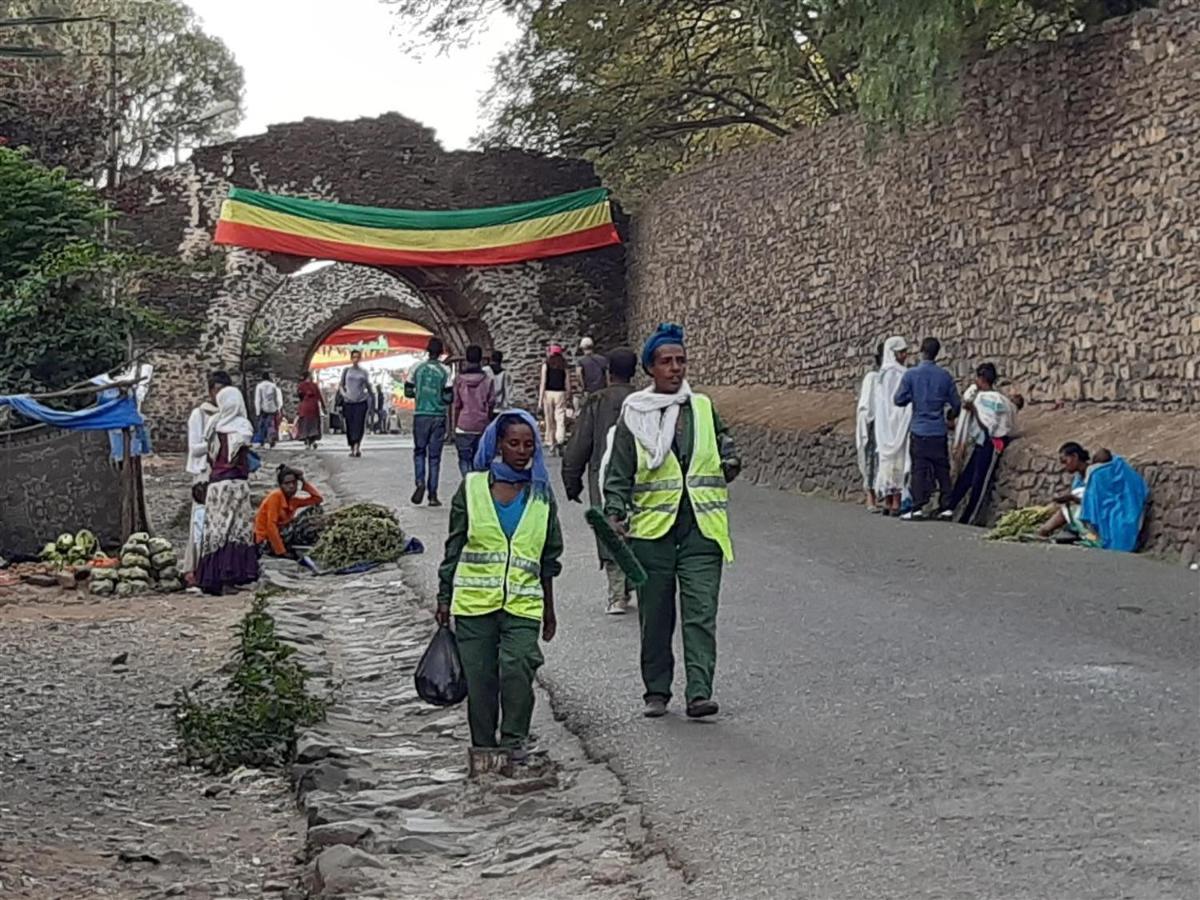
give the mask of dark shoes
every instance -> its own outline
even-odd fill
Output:
[[[667,709],[667,703],[664,697],[657,696],[651,696],[646,699],[643,713],[644,717],[651,718],[656,718],[665,716]]]
[[[415,505],[419,505],[423,502],[425,495],[425,487],[422,485],[418,485],[411,496],[411,502]]]
[[[431,492],[429,496],[428,506],[432,508],[440,507],[443,505],[438,498],[437,494]]]
[[[687,703],[686,714],[689,718],[701,718],[716,715],[719,711],[719,706],[717,702],[711,699],[695,699]]]

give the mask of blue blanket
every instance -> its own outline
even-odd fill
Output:
[[[1129,552],[1136,550],[1145,506],[1149,495],[1145,479],[1122,458],[1115,455],[1111,462],[1093,465],[1089,468],[1080,517],[1099,534],[1101,548]]]

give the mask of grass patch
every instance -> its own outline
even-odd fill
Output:
[[[315,696],[306,689],[310,674],[294,657],[296,650],[279,642],[273,618],[267,611],[271,591],[258,591],[249,611],[237,625],[238,645],[230,664],[231,675],[223,690],[211,698],[197,698],[186,688],[176,692],[175,725],[185,763],[220,775],[243,765],[261,768],[288,764],[294,753],[297,730],[322,721],[332,698]]]

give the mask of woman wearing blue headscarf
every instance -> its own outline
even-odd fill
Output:
[[[525,411],[509,410],[493,421],[482,435],[474,463],[451,503],[450,532],[439,574],[437,621],[446,625],[454,617],[458,645],[468,685],[468,715],[473,747],[507,749],[515,761],[523,761],[534,703],[533,678],[543,661],[537,638],[550,641],[556,633],[552,580],[561,572],[562,536],[536,421]]]

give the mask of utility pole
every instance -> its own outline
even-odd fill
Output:
[[[108,55],[109,67],[108,109],[109,129],[108,150],[109,154],[107,180],[109,191],[114,191],[119,185],[120,128],[117,112],[119,83],[118,75],[117,24],[116,19],[109,19],[107,23],[109,35]]]

